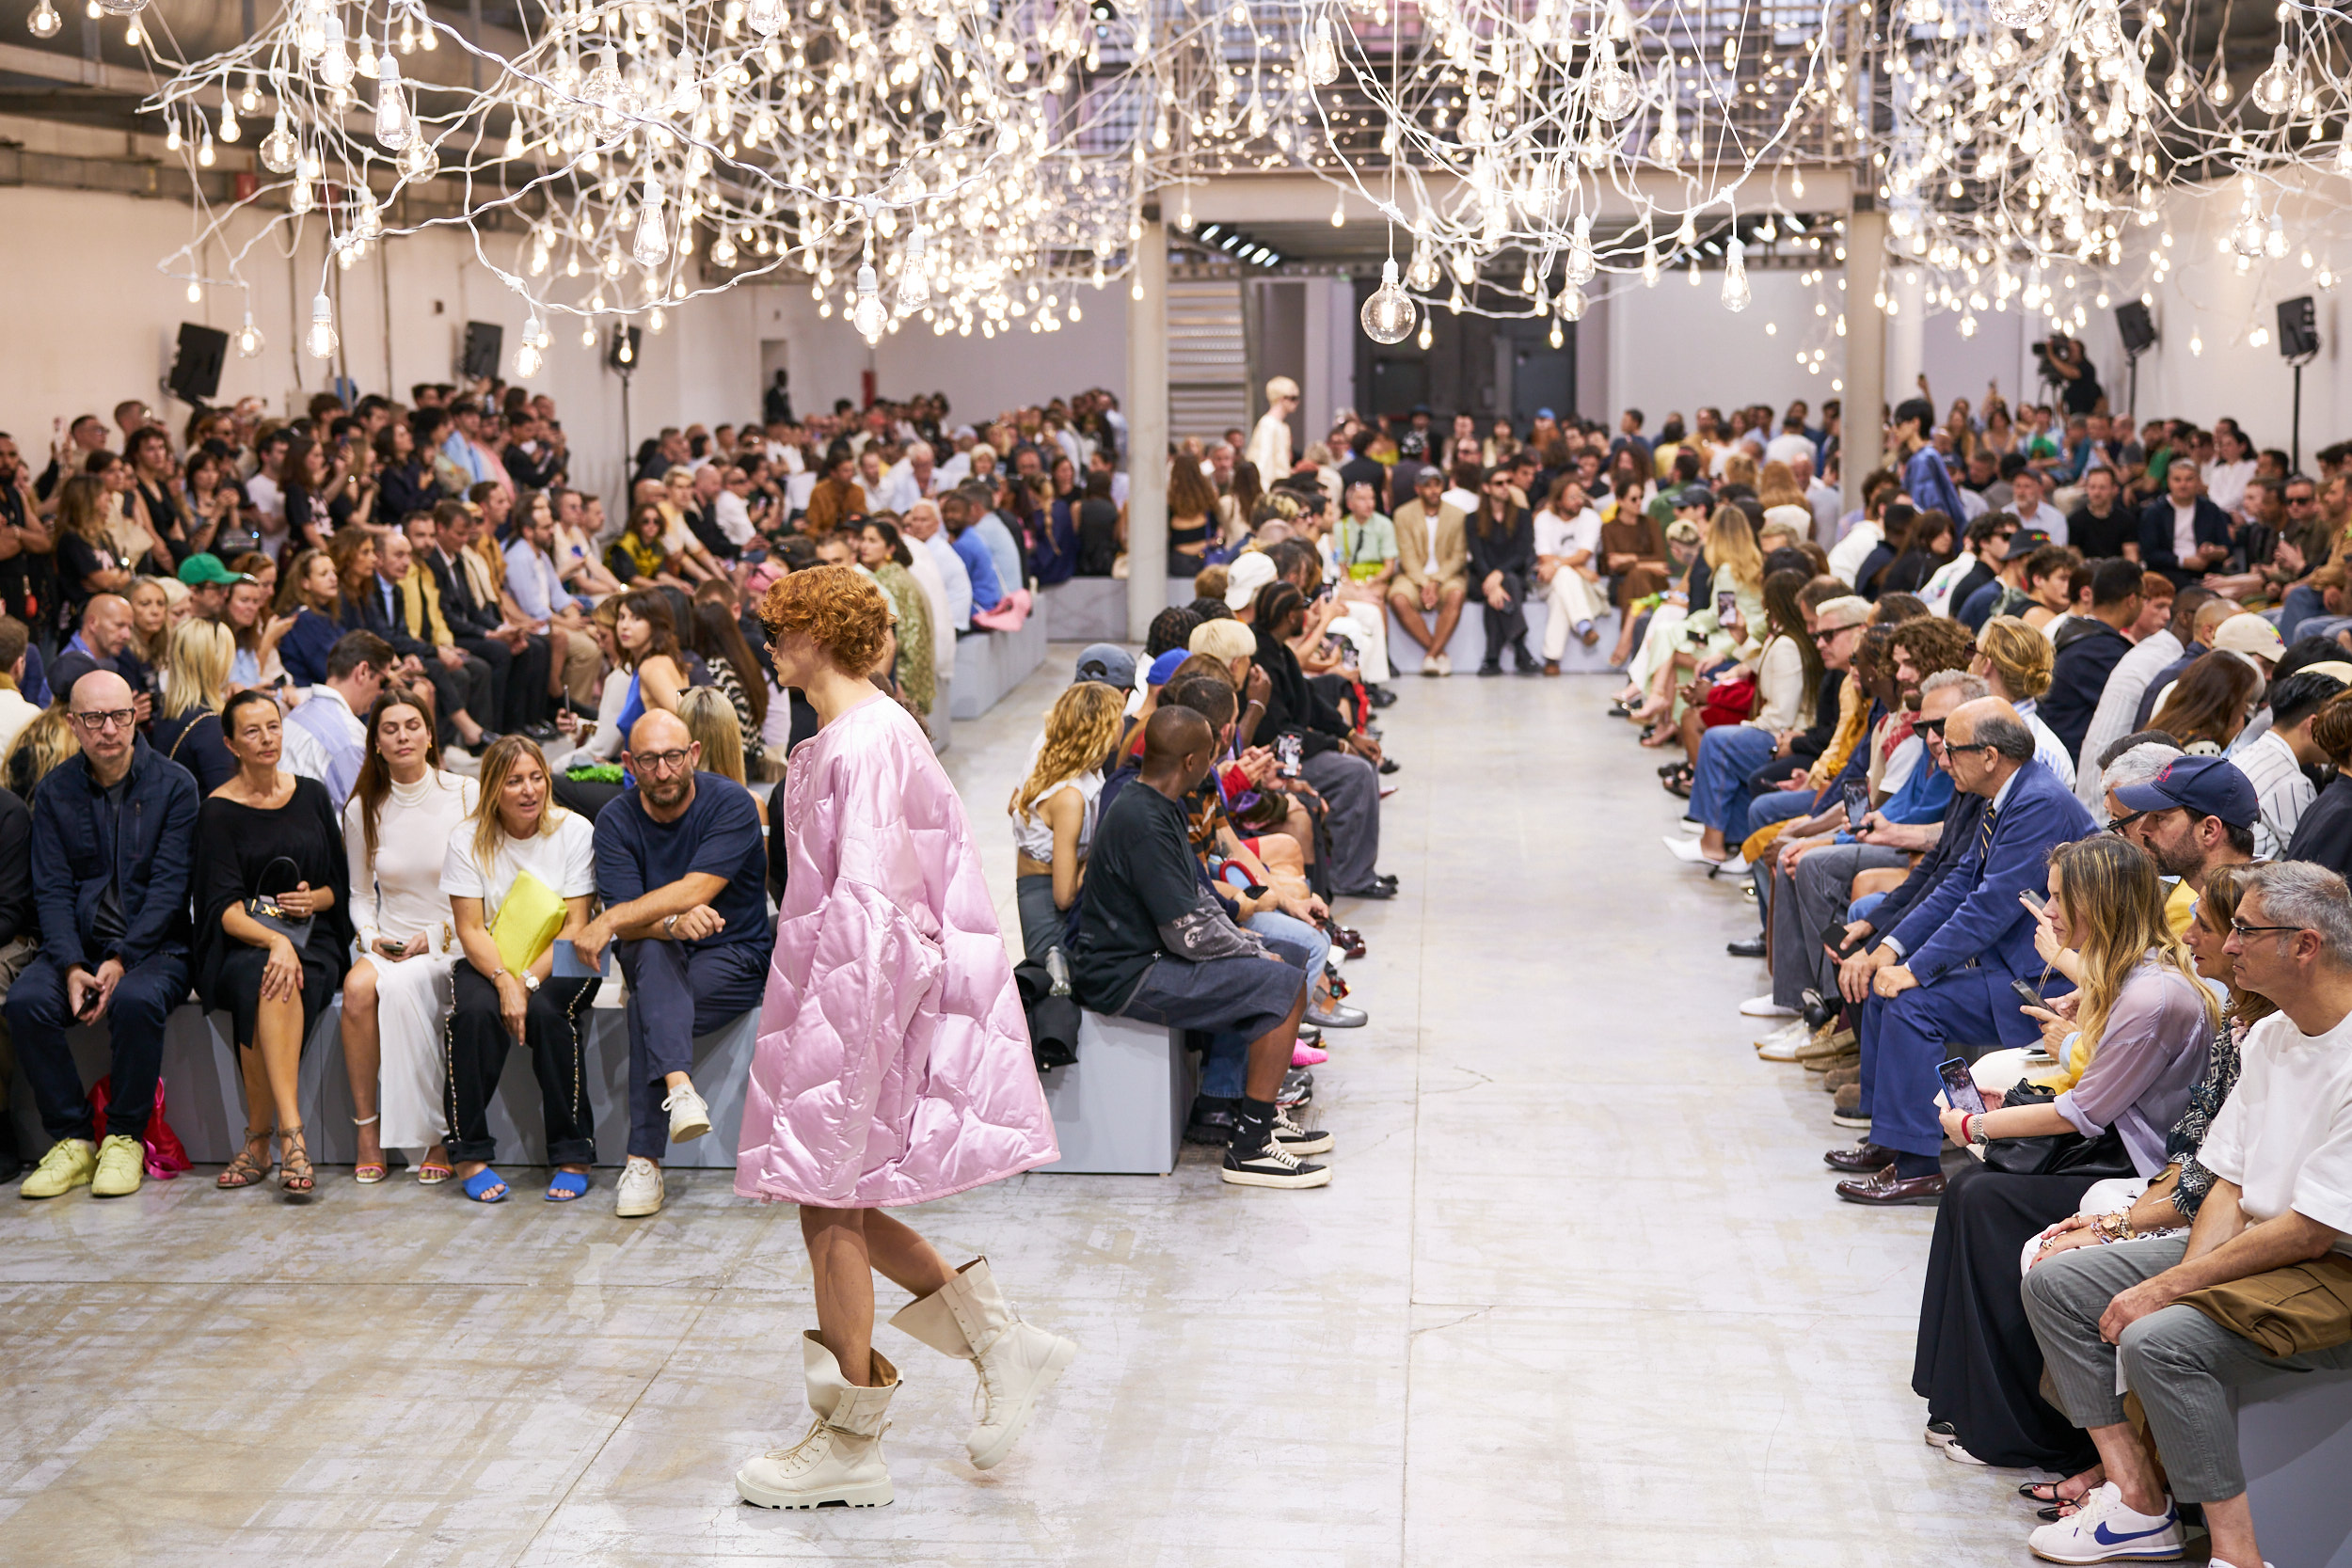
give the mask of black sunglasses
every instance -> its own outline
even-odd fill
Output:
[[[1947,720],[1928,721],[1921,720],[1915,721],[1914,725],[1915,732],[1923,735],[1943,737]]]

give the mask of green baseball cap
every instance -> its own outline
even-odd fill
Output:
[[[225,565],[217,556],[208,552],[199,552],[192,555],[179,566],[177,575],[180,580],[189,587],[247,583],[259,580],[248,575],[233,571]]]

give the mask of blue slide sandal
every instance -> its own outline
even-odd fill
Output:
[[[545,1195],[546,1201],[556,1203],[574,1201],[585,1194],[590,1187],[590,1179],[586,1174],[559,1171],[553,1178]]]
[[[462,1189],[467,1197],[479,1203],[489,1204],[503,1201],[508,1195],[508,1188],[494,1168],[486,1167],[465,1180]]]

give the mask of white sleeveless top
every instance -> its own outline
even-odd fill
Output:
[[[1076,789],[1082,797],[1084,809],[1075,850],[1081,862],[1087,857],[1097,820],[1097,803],[1104,780],[1100,770],[1090,770],[1048,788],[1027,811],[1012,815],[1011,819],[1015,846],[1019,852],[1040,863],[1051,865],[1054,847],[1052,828],[1035,814],[1035,808],[1063,790]]]

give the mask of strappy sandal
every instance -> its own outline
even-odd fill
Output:
[[[308,1197],[315,1191],[315,1174],[304,1142],[304,1128],[298,1127],[281,1128],[280,1176],[281,1190],[290,1196]]]
[[[419,1165],[417,1171],[417,1181],[423,1185],[437,1185],[450,1180],[453,1175],[453,1168],[444,1153],[442,1159],[437,1160],[428,1155]]]
[[[216,1180],[216,1188],[222,1190],[241,1189],[260,1184],[266,1180],[272,1164],[268,1147],[274,1130],[269,1128],[255,1130],[247,1128],[243,1148],[227,1165]]]
[[[354,1168],[355,1180],[360,1184],[376,1184],[386,1180],[389,1165],[381,1160],[375,1162],[357,1163]],[[353,1126],[359,1127],[374,1125],[380,1122],[380,1113],[366,1118],[353,1118]]]

